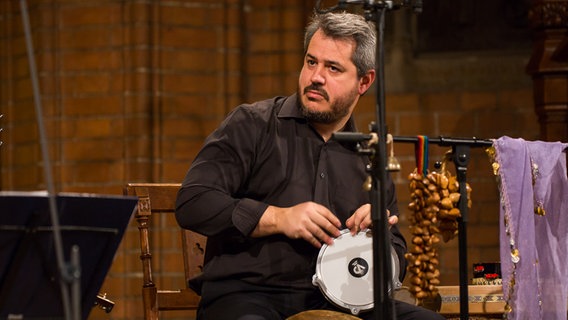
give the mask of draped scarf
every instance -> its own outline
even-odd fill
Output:
[[[500,196],[500,254],[503,284],[503,293],[506,304],[506,319],[548,320],[567,319],[568,283],[568,182],[566,164],[566,153],[567,143],[535,141],[527,141],[504,136],[493,141],[493,167],[498,181]]]

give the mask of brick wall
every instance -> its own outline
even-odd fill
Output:
[[[302,59],[302,32],[315,1],[253,0],[195,1],[102,0],[98,1],[65,0],[28,0],[48,142],[56,189],[60,191],[121,194],[125,182],[180,182],[203,140],[236,104],[294,92]],[[475,53],[451,55],[417,55],[408,51],[403,59],[396,59],[397,49],[408,45],[393,41],[387,57],[387,124],[394,135],[450,136],[491,138],[506,135],[536,140],[539,129],[534,112],[530,79],[523,72],[531,48],[472,57]],[[0,107],[3,144],[0,148],[0,190],[31,190],[45,188],[27,57],[19,7],[17,1],[1,1],[0,7]],[[468,171],[468,180],[474,191],[468,231],[469,262],[498,261],[498,193],[484,150],[474,149]],[[133,223],[128,229],[102,289],[117,304],[110,315],[94,308],[90,318],[134,319],[142,317],[140,292],[141,278],[137,229]],[[154,254],[156,283],[170,287],[183,286],[182,261],[176,257],[180,247],[173,219],[161,218],[153,223],[152,245],[160,249]],[[395,175],[402,215],[401,228],[408,235],[407,206],[409,198],[406,176],[415,168],[413,145],[397,144],[394,150],[404,169]],[[457,285],[457,240],[441,245],[442,284]],[[356,118],[362,132],[374,118],[374,95],[369,93],[358,108]],[[445,148],[433,146],[430,153],[431,164],[445,152]],[[187,317],[186,313],[174,312],[169,317]],[[410,19],[397,12],[397,19]]]

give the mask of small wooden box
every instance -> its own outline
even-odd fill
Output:
[[[505,301],[503,297],[502,289],[502,285],[468,285],[469,305],[469,315],[503,315],[505,308]],[[441,299],[441,305],[439,313],[446,315],[453,315],[460,314],[460,301],[459,286],[439,286],[438,288]]]

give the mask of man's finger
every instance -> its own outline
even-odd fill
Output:
[[[390,216],[388,220],[390,225],[394,225],[397,224],[399,219],[398,220],[398,216]]]

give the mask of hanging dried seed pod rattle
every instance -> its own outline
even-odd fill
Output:
[[[417,164],[422,163],[422,169],[417,165],[417,170],[409,175],[410,182],[411,200],[409,207],[413,213],[410,220],[412,224],[411,229],[413,236],[411,250],[406,256],[409,263],[408,270],[411,275],[411,291],[420,302],[424,299],[434,297],[437,293],[436,285],[439,285],[438,254],[436,245],[441,241],[437,234],[442,234],[443,241],[447,242],[455,238],[458,232],[458,220],[461,216],[458,205],[460,199],[459,184],[456,177],[447,170],[446,165],[451,159],[452,154],[449,150],[445,155],[443,161],[436,164],[436,169],[441,169],[438,171],[428,172],[423,160],[417,160]],[[423,142],[421,147],[417,147],[417,157],[426,158]],[[468,206],[472,207],[470,197],[471,189],[466,183]]]
[[[458,206],[460,198],[459,183],[456,176],[447,170],[447,164],[452,158],[452,152],[451,151],[447,151],[442,162],[437,164],[439,171],[432,172],[432,179],[435,183],[437,187],[437,191],[440,197],[438,205],[439,209],[438,213],[439,229],[445,243],[457,237],[458,232],[458,223],[457,219],[461,217],[461,213]],[[468,183],[466,184],[468,207],[471,207],[471,189]]]
[[[416,170],[408,176],[409,182],[411,202],[408,206],[411,212],[409,219],[411,225],[410,230],[412,235],[411,244],[408,252],[405,256],[408,261],[407,271],[410,273],[410,291],[418,300],[419,304],[422,304],[422,300],[435,297],[438,291],[439,279],[440,273],[438,269],[439,260],[436,245],[440,240],[436,233],[439,233],[437,216],[439,209],[437,205],[440,198],[436,193],[436,186],[428,176],[428,138],[424,136],[418,136],[418,142],[415,147],[417,166]]]

